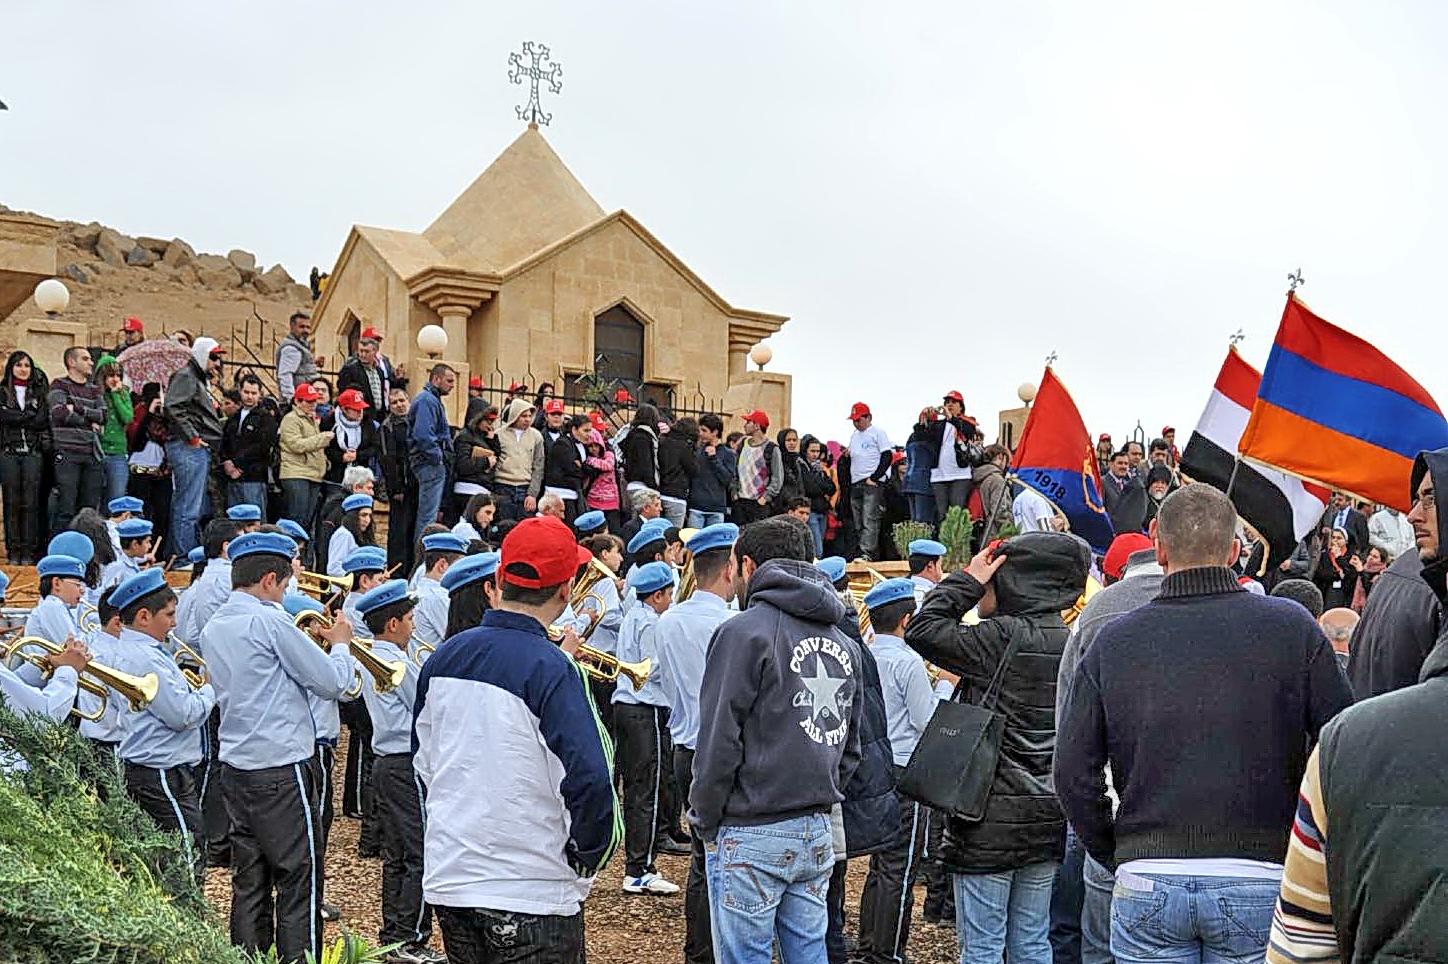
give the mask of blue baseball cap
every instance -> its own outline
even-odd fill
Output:
[[[37,566],[37,572],[40,577],[53,576],[66,577],[78,579],[84,579],[85,569],[85,563],[75,557],[59,554],[51,554],[42,558]]]
[[[895,602],[906,599],[914,600],[914,585],[912,581],[906,578],[897,577],[886,580],[872,587],[866,594],[864,598],[864,603],[867,609],[874,609]]]
[[[831,583],[837,582],[846,576],[846,560],[840,556],[831,556],[816,560],[815,567],[825,574]]]
[[[696,554],[716,549],[726,548],[732,546],[738,538],[739,527],[732,523],[725,522],[711,525],[701,529],[686,541],[686,548],[692,553]]]
[[[670,566],[664,562],[654,561],[634,568],[630,573],[627,580],[628,585],[634,588],[638,597],[642,598],[673,584],[673,572]]]
[[[592,510],[579,515],[574,522],[575,530],[581,534],[590,534],[603,528],[607,521],[604,512],[597,510]]]
[[[113,516],[128,512],[136,513],[143,512],[145,507],[141,499],[133,496],[125,495],[111,500],[106,504],[109,515]]]
[[[95,548],[89,537],[77,531],[67,530],[56,535],[50,542],[47,549],[47,555],[59,555],[68,556],[78,560],[83,564],[87,564],[94,558]]]
[[[139,600],[166,586],[164,575],[159,568],[150,568],[131,576],[119,583],[111,593],[110,600],[111,606],[118,610],[122,610]]]
[[[325,612],[325,607],[315,599],[303,593],[288,591],[283,598],[282,605],[288,615],[294,618],[302,612]]]
[[[349,512],[363,508],[371,508],[373,505],[373,497],[364,493],[354,493],[345,498],[341,504],[343,512]]]
[[[290,560],[297,556],[297,543],[288,536],[280,533],[258,531],[243,534],[231,540],[228,546],[228,556],[233,562],[248,556],[261,554],[278,556]]]
[[[907,554],[929,557],[944,557],[948,551],[947,547],[938,541],[927,539],[918,539],[910,542],[907,547]]]
[[[233,521],[242,522],[259,522],[263,517],[259,506],[247,503],[243,503],[232,506],[227,509],[227,517]]]
[[[153,532],[153,525],[150,521],[143,519],[131,518],[117,524],[117,534],[123,539],[151,536]]]
[[[276,526],[299,543],[311,541],[311,537],[307,530],[299,523],[290,519],[282,518],[277,521]]]
[[[464,540],[452,532],[443,532],[425,536],[422,541],[424,550],[431,552],[443,552],[465,554],[468,547]]]
[[[364,616],[378,609],[407,600],[416,603],[416,598],[409,593],[406,580],[392,579],[366,592],[358,601],[356,605],[357,611]]]
[[[468,556],[452,565],[442,577],[441,584],[444,589],[450,592],[493,575],[498,568],[501,556],[500,552],[492,551]]]
[[[353,550],[342,562],[343,571],[348,574],[381,571],[387,568],[386,554],[380,548],[371,546],[362,546]]]

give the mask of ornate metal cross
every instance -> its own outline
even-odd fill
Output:
[[[531,123],[547,125],[551,120],[551,113],[542,112],[539,94],[539,81],[545,81],[553,94],[561,93],[561,65],[550,61],[550,52],[548,46],[528,41],[523,43],[521,53],[510,53],[509,58],[510,69],[509,78],[512,83],[521,84],[526,78],[530,84],[530,96],[527,105],[515,107],[518,117]]]
[[[1288,275],[1289,287],[1289,291],[1294,291],[1299,287],[1305,283],[1305,278],[1300,267],[1296,271]]]

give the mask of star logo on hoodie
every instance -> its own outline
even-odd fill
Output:
[[[796,707],[806,708],[809,713],[798,723],[813,742],[833,746],[842,742],[847,732],[849,707],[853,704],[850,696],[840,694],[853,677],[853,660],[849,652],[834,639],[827,637],[811,637],[795,644],[790,664],[791,670],[798,674],[801,689],[796,692],[793,703]],[[806,663],[812,663],[810,670],[805,670]]]

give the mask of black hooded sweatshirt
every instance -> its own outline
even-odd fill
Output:
[[[824,814],[843,799],[843,791],[859,764],[863,700],[860,693],[860,648],[836,626],[846,610],[826,576],[809,562],[775,559],[760,565],[749,582],[746,609],[719,626],[710,642],[700,696],[701,719],[690,796],[690,822],[705,841],[714,841],[721,825],[764,825],[810,814]]]
[[[1060,613],[1072,606],[1083,593],[1090,564],[1090,549],[1082,539],[1063,533],[1027,533],[1010,538],[1001,548],[1008,560],[992,578],[997,602],[996,614],[972,626],[961,625],[960,618],[980,601],[986,590],[975,578],[965,573],[950,574],[928,594],[918,614],[906,629],[905,642],[925,659],[963,678],[954,700],[979,703],[1010,642],[1015,644],[995,708],[1006,717],[1001,751],[984,818],[976,823],[950,817],[939,856],[950,868],[963,873],[987,873],[1017,869],[1037,862],[1061,860],[1064,852],[1065,823],[1052,784],[1052,758],[1056,743],[1055,699],[1059,664],[1069,633]]]

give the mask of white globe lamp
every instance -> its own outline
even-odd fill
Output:
[[[448,347],[448,336],[446,332],[441,326],[430,324],[422,327],[418,332],[416,339],[417,346],[425,354],[432,358],[439,357]]]
[[[768,345],[761,343],[753,348],[750,353],[750,358],[758,367],[762,371],[767,364],[772,360],[773,354],[772,350]]]
[[[1037,387],[1032,383],[1026,382],[1019,385],[1017,391],[1018,398],[1028,407],[1037,395]]]
[[[39,283],[36,287],[33,296],[36,304],[42,311],[51,316],[61,313],[67,308],[70,297],[67,287],[60,281],[56,279],[48,279]]]

